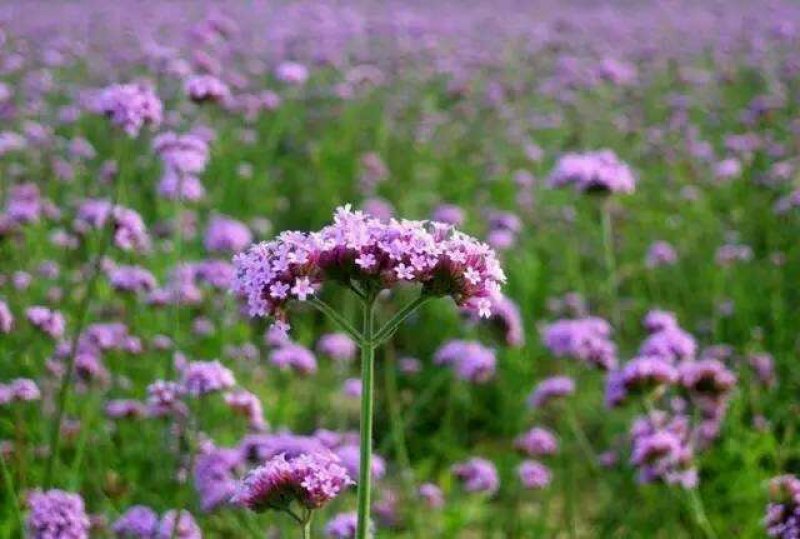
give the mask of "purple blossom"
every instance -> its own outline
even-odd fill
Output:
[[[558,442],[554,434],[550,431],[541,427],[535,427],[516,438],[514,444],[517,449],[532,457],[551,455],[556,454],[558,447]]]
[[[612,150],[601,150],[596,152],[578,153],[569,153],[561,157],[558,161],[548,180],[549,185],[554,188],[572,185],[579,192],[590,192],[632,193],[635,188],[636,180],[628,165],[621,161]]]
[[[475,383],[483,383],[489,380],[494,376],[496,360],[495,354],[493,350],[473,341],[453,340],[448,342],[438,349],[434,356],[434,363],[438,365],[448,365],[452,367],[459,378],[463,380]]]
[[[90,523],[84,507],[84,503],[80,495],[54,489],[45,492],[37,490],[28,495],[28,503],[30,510],[26,522],[27,537],[34,539],[88,539]]]
[[[800,536],[800,482],[795,475],[782,475],[773,478],[770,482],[769,487],[770,500],[767,506],[764,521],[764,525],[768,536],[781,539],[795,539]]]
[[[643,356],[652,356],[659,357],[671,363],[677,363],[694,358],[697,352],[697,345],[695,339],[687,332],[677,326],[666,326],[662,330],[657,331],[646,338],[639,349],[639,354]]]
[[[114,84],[104,89],[100,95],[96,105],[99,112],[109,117],[112,122],[120,127],[130,136],[137,136],[142,127],[146,125],[158,126],[162,120],[162,104],[152,87],[144,84]]]
[[[236,383],[233,373],[219,362],[220,361],[197,361],[188,363],[182,370],[181,375],[181,385],[184,391],[190,395],[199,396],[224,390],[233,387]]]
[[[474,457],[466,461],[455,464],[452,468],[453,474],[462,481],[465,489],[469,492],[482,492],[492,495],[499,489],[499,479],[495,465],[490,461],[480,457]]]
[[[234,471],[242,464],[240,451],[233,449],[223,449],[213,448],[197,457],[194,470],[194,484],[200,500],[200,505],[203,512],[209,512],[227,503],[236,490],[237,482]]]
[[[358,350],[357,343],[345,333],[331,333],[321,336],[316,346],[318,353],[329,357],[338,361],[350,361],[355,358]]]
[[[305,375],[312,374],[317,371],[317,362],[312,352],[307,348],[298,344],[289,342],[270,352],[269,361],[278,368],[285,369],[291,369],[298,373]]]
[[[275,75],[277,79],[288,84],[297,85],[301,85],[305,83],[309,76],[308,70],[304,65],[294,62],[286,61],[278,65],[275,71]]]
[[[231,503],[246,507],[258,513],[267,509],[284,510],[293,500],[309,509],[318,509],[336,497],[353,482],[336,456],[329,452],[320,452],[302,454],[290,460],[283,454],[274,457],[261,466],[250,471],[240,483],[231,499]]]
[[[243,250],[252,240],[252,234],[246,225],[234,219],[220,215],[215,215],[212,218],[205,233],[204,245],[209,252],[237,252]]]
[[[443,507],[445,503],[444,495],[441,489],[436,485],[432,483],[425,483],[419,486],[418,492],[419,496],[424,500],[428,507],[434,509]]]
[[[552,478],[552,474],[549,468],[543,464],[533,460],[525,460],[517,467],[517,473],[520,481],[525,488],[530,489],[541,489],[549,485]]]
[[[186,79],[184,83],[184,90],[187,96],[193,101],[197,103],[226,103],[230,98],[230,90],[226,83],[214,76],[207,74],[202,74],[198,75],[194,75]]]
[[[326,279],[359,282],[373,288],[391,288],[399,282],[398,269],[406,277],[410,271],[413,281],[423,285],[423,293],[436,296],[449,295],[460,305],[488,316],[493,299],[497,296],[505,277],[493,252],[489,247],[443,224],[417,221],[378,220],[358,211],[352,212],[348,206],[337,210],[333,224],[313,233],[284,232],[276,240],[255,245],[233,258],[238,272],[234,291],[247,299],[251,315],[284,317],[285,304],[291,299],[314,294]],[[302,293],[283,297],[270,293],[275,284],[287,285]],[[467,269],[477,276],[475,281],[465,279]],[[364,264],[369,254],[370,264]]]
[[[152,539],[157,531],[159,520],[157,513],[149,507],[141,505],[136,505],[131,507],[114,522],[112,529],[118,539]]]
[[[356,512],[349,512],[335,515],[325,526],[325,532],[326,536],[335,539],[352,539],[356,536],[358,516]],[[370,521],[370,533],[374,533],[374,525]]]
[[[237,390],[224,394],[224,400],[228,407],[235,412],[247,417],[249,425],[252,430],[259,431],[264,430],[267,426],[263,416],[263,408],[260,399],[254,394],[244,390]]]
[[[553,376],[542,381],[534,388],[527,400],[529,408],[540,408],[545,406],[553,400],[565,397],[571,395],[575,392],[575,383],[572,378],[565,376]]]
[[[163,516],[159,524],[155,539],[202,539],[202,533],[192,514],[186,510],[182,510],[178,511],[173,509],[166,512]]]
[[[7,334],[11,332],[14,326],[15,319],[11,311],[6,302],[0,300],[0,333]]]
[[[677,253],[672,245],[665,241],[657,241],[652,243],[648,249],[645,260],[645,265],[649,268],[674,265],[678,261],[678,257]]]
[[[54,339],[59,339],[64,335],[66,323],[63,315],[59,312],[43,306],[34,306],[26,309],[26,316],[29,322],[37,328],[49,336]]]
[[[612,331],[610,324],[601,318],[593,317],[576,319],[563,319],[546,326],[543,332],[543,340],[546,347],[557,357],[570,357],[598,367],[604,370],[610,370],[616,367],[617,361],[615,344],[610,339]]]

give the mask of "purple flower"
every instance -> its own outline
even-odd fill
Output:
[[[54,339],[60,339],[64,334],[66,323],[63,316],[60,312],[41,306],[33,306],[26,309],[26,316],[29,322],[37,328],[49,336]]]
[[[266,428],[266,423],[263,416],[263,409],[261,401],[256,395],[244,390],[238,390],[232,392],[226,393],[224,397],[225,402],[231,410],[243,415],[248,418],[250,428],[256,431],[262,430]]]
[[[159,520],[157,513],[149,507],[141,505],[136,505],[131,507],[114,522],[112,529],[118,539],[152,539],[157,531]]]
[[[17,378],[8,383],[5,387],[8,393],[8,402],[30,402],[39,400],[41,397],[41,393],[37,385],[33,380],[26,378]]]
[[[543,407],[555,399],[562,398],[571,395],[575,392],[575,383],[572,378],[565,376],[553,376],[542,381],[536,386],[528,398],[528,406],[532,408],[539,408]]]
[[[716,252],[715,259],[717,264],[724,267],[733,265],[736,262],[746,262],[751,260],[753,256],[752,248],[746,245],[736,244],[725,244],[718,248]]]
[[[464,224],[466,216],[464,210],[458,206],[453,204],[440,204],[434,211],[432,215],[432,220],[456,226],[460,226]]]
[[[270,352],[269,361],[274,365],[282,369],[290,368],[300,374],[306,375],[315,373],[317,370],[317,364],[316,359],[311,351],[307,348],[298,344],[289,342]]]
[[[233,387],[236,383],[233,373],[219,362],[220,361],[197,361],[188,363],[182,370],[181,375],[181,385],[184,391],[190,395],[199,396],[219,391]]]
[[[419,496],[424,500],[428,507],[434,509],[443,507],[445,503],[444,495],[441,489],[436,485],[432,483],[425,483],[419,486],[418,492]]]
[[[655,309],[648,312],[643,320],[643,324],[649,333],[657,333],[657,332],[673,328],[679,327],[676,316],[672,312]]]
[[[77,494],[67,492],[56,489],[44,492],[36,490],[28,496],[28,503],[30,510],[26,522],[27,537],[34,539],[88,539],[89,535],[90,523],[84,507],[83,499]]]
[[[202,539],[202,533],[193,516],[189,511],[185,510],[178,511],[173,509],[166,512],[163,516],[158,527],[155,539]]]
[[[452,468],[453,474],[463,482],[465,489],[469,492],[482,492],[492,495],[499,489],[499,478],[495,466],[491,461],[478,457],[474,457],[466,461],[455,464]]]
[[[748,358],[748,363],[755,373],[760,383],[769,388],[774,386],[777,382],[774,365],[774,359],[769,353],[758,353],[756,354],[751,354]]]
[[[247,299],[251,316],[273,316],[281,320],[285,315],[285,303],[295,298],[302,300],[314,293],[328,279],[346,282],[357,281],[373,289],[391,288],[401,281],[399,274],[423,285],[423,293],[436,296],[450,296],[459,304],[489,317],[492,302],[505,278],[494,253],[489,247],[443,224],[418,221],[378,220],[358,211],[352,212],[348,206],[337,210],[333,224],[313,233],[284,232],[276,240],[255,245],[234,258],[237,274],[234,291]],[[291,294],[275,293],[275,285],[288,286],[296,291]]]
[[[335,515],[325,526],[325,535],[334,539],[354,539],[356,533],[358,516],[356,512],[349,512]],[[369,524],[370,530],[370,534],[374,533],[374,526],[371,521]]]
[[[768,536],[783,539],[795,539],[800,536],[800,481],[795,475],[782,475],[771,479],[769,487],[770,501],[767,506],[764,524]]]
[[[147,402],[148,408],[148,414],[153,417],[159,417],[172,414],[183,415],[186,411],[186,405],[181,401],[184,391],[183,386],[173,382],[158,380],[147,386],[147,391],[148,397]]]
[[[153,141],[153,149],[162,159],[166,167],[180,175],[201,173],[205,170],[209,157],[209,148],[206,139],[191,133],[183,134],[172,132],[167,132],[157,136]]]
[[[545,428],[535,427],[515,439],[515,447],[529,456],[534,457],[539,456],[552,455],[556,453],[558,448],[558,442],[554,434]]]
[[[722,363],[715,359],[704,359],[696,361],[683,362],[679,368],[680,382],[692,395],[704,399],[708,399],[717,404],[728,395],[736,383],[736,376]]]
[[[154,289],[157,285],[157,281],[151,272],[144,268],[137,266],[117,266],[108,270],[108,275],[111,286],[116,290],[131,293],[148,292]]]
[[[335,449],[336,456],[340,459],[341,463],[352,477],[358,477],[360,470],[360,450],[357,444],[346,443]],[[373,453],[371,467],[371,475],[374,480],[380,479],[386,474],[386,464],[383,458],[379,455]]]
[[[300,455],[288,461],[284,453],[274,457],[261,466],[250,471],[239,484],[231,500],[232,504],[243,506],[260,513],[266,509],[285,510],[293,500],[309,509],[318,509],[334,498],[350,485],[354,484],[336,456],[329,452],[318,451]]]
[[[9,306],[4,301],[0,300],[0,333],[8,334],[12,331],[14,324],[14,317],[10,310]]]
[[[496,360],[495,354],[493,350],[473,341],[453,340],[440,347],[434,355],[434,363],[438,365],[451,365],[460,379],[476,383],[483,383],[489,380],[494,376]]]
[[[525,488],[530,489],[542,489],[550,484],[552,477],[550,469],[546,466],[534,460],[525,460],[517,467],[517,473],[520,481]]]
[[[697,345],[695,339],[688,333],[676,325],[672,326],[670,325],[650,335],[642,344],[639,349],[639,354],[643,356],[650,356],[659,357],[671,363],[676,363],[688,360],[693,359],[697,351]]]
[[[309,76],[308,69],[303,65],[296,62],[285,61],[278,65],[275,71],[276,78],[279,80],[288,84],[297,85],[301,85],[305,83]]]
[[[162,120],[162,104],[152,87],[144,84],[114,84],[104,89],[98,98],[97,107],[98,111],[110,118],[113,123],[119,126],[130,136],[137,136],[142,127],[146,125],[159,125]]]
[[[205,233],[204,245],[209,252],[237,252],[243,250],[252,240],[252,234],[246,225],[238,221],[228,217],[220,215],[215,215],[212,218]]]
[[[115,399],[107,402],[105,409],[106,415],[111,419],[131,419],[143,417],[147,410],[145,406],[142,402],[136,400],[122,399]]]
[[[551,187],[562,187],[571,185],[579,192],[590,192],[631,193],[635,190],[636,180],[628,165],[621,161],[612,150],[601,150],[596,152],[578,153],[568,153],[560,158],[550,176],[548,182]]]
[[[345,396],[356,398],[360,398],[362,393],[362,381],[358,378],[349,378],[344,381],[343,388],[343,392]]]
[[[650,245],[646,254],[645,265],[649,268],[654,268],[662,266],[674,265],[678,260],[678,256],[673,246],[665,241],[656,241]]]
[[[214,448],[198,456],[196,460],[194,471],[194,484],[200,499],[200,505],[203,512],[209,512],[227,503],[236,490],[237,483],[234,471],[242,464],[240,451],[233,449],[223,449]]]
[[[337,361],[350,361],[354,359],[358,350],[357,343],[345,333],[330,333],[322,336],[319,340],[316,347],[319,354],[326,355]]]
[[[197,103],[205,103],[209,102],[216,103],[224,103],[230,99],[230,90],[224,82],[215,76],[207,74],[194,75],[186,79],[184,83],[184,90],[187,96],[193,101]]]
[[[543,332],[543,340],[546,347],[557,357],[569,357],[580,360],[605,370],[610,370],[616,367],[617,361],[615,344],[610,340],[612,330],[610,324],[601,318],[593,317],[576,319],[563,319],[546,326]]]
[[[638,356],[626,363],[621,369],[608,373],[606,383],[606,405],[610,407],[616,406],[624,402],[629,394],[642,394],[677,383],[679,377],[677,369],[667,360],[659,356]]]
[[[503,295],[499,295],[495,300],[492,306],[489,320],[499,331],[508,346],[516,348],[525,345],[525,335],[523,323],[518,307],[512,300]]]
[[[646,417],[639,417],[634,423],[631,430],[631,463],[639,469],[638,478],[640,482],[647,483],[660,480],[670,484],[679,484],[686,488],[694,488],[697,483],[697,469],[693,466],[694,453],[690,438],[691,434],[688,419],[682,416],[669,417],[664,412],[656,412]]]

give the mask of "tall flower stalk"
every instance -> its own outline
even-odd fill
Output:
[[[234,258],[237,274],[233,291],[247,301],[251,316],[267,316],[276,319],[276,328],[288,331],[287,306],[290,301],[308,301],[354,339],[360,348],[362,385],[360,428],[360,465],[358,485],[358,538],[368,538],[370,513],[375,351],[393,336],[399,327],[423,305],[434,298],[449,296],[462,308],[489,317],[505,277],[494,252],[489,246],[442,223],[401,220],[382,221],[346,207],[337,209],[332,224],[314,233],[283,232],[275,240],[254,245]],[[362,322],[360,330],[318,296],[319,289],[327,281],[334,281],[352,292],[361,303]],[[402,284],[419,285],[419,295],[378,329],[375,324],[376,301],[381,291],[395,288]]]

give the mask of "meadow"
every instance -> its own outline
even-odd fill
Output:
[[[0,4],[0,538],[279,538],[800,538],[800,461],[797,357],[800,318],[800,5],[789,1],[420,2],[320,1],[31,1]]]

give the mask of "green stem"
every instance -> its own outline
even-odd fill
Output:
[[[617,277],[616,264],[613,241],[613,223],[610,209],[607,201],[603,201],[601,208],[603,245],[605,266],[607,275],[607,299],[613,322],[616,330],[619,331],[621,322],[618,301]]]
[[[56,414],[51,427],[49,442],[49,454],[46,466],[44,486],[48,489],[52,484],[53,476],[59,452],[60,442],[61,425],[67,404],[75,372],[75,358],[81,334],[85,326],[89,310],[96,291],[97,282],[102,271],[101,267],[103,259],[112,241],[113,235],[113,222],[110,214],[106,226],[106,232],[99,250],[92,265],[86,292],[77,310],[77,320],[71,341],[68,355],[66,359],[66,368],[61,381],[57,398]],[[112,209],[116,203],[116,194],[112,203]]]
[[[391,318],[374,336],[373,342],[376,347],[381,345],[387,340],[392,337],[402,323],[410,316],[421,306],[432,299],[432,296],[421,295],[408,304]]]
[[[360,333],[341,315],[320,298],[314,296],[309,299],[309,302],[321,312],[333,320],[337,324],[358,343],[362,343],[364,336]]]
[[[0,450],[0,469],[2,472],[5,487],[8,492],[13,509],[19,528],[20,534],[25,528],[25,523],[20,509],[19,502],[14,485],[12,477],[6,464],[5,457]]]
[[[712,526],[708,518],[701,498],[696,488],[687,489],[690,504],[695,520],[705,536],[709,539],[717,539],[717,535]]]
[[[312,514],[313,513],[309,512],[308,517],[302,524],[302,535],[303,539],[311,539],[311,528]]]
[[[371,480],[373,415],[374,393],[374,355],[375,347],[373,338],[374,322],[374,296],[366,299],[363,308],[363,339],[361,343],[362,396],[361,401],[360,430],[360,464],[358,486],[358,500],[357,539],[366,539],[369,535]]]
[[[593,472],[599,472],[599,467],[598,460],[589,440],[579,423],[571,405],[566,405],[567,412],[566,414],[569,425],[577,442],[587,461],[588,461]]]

